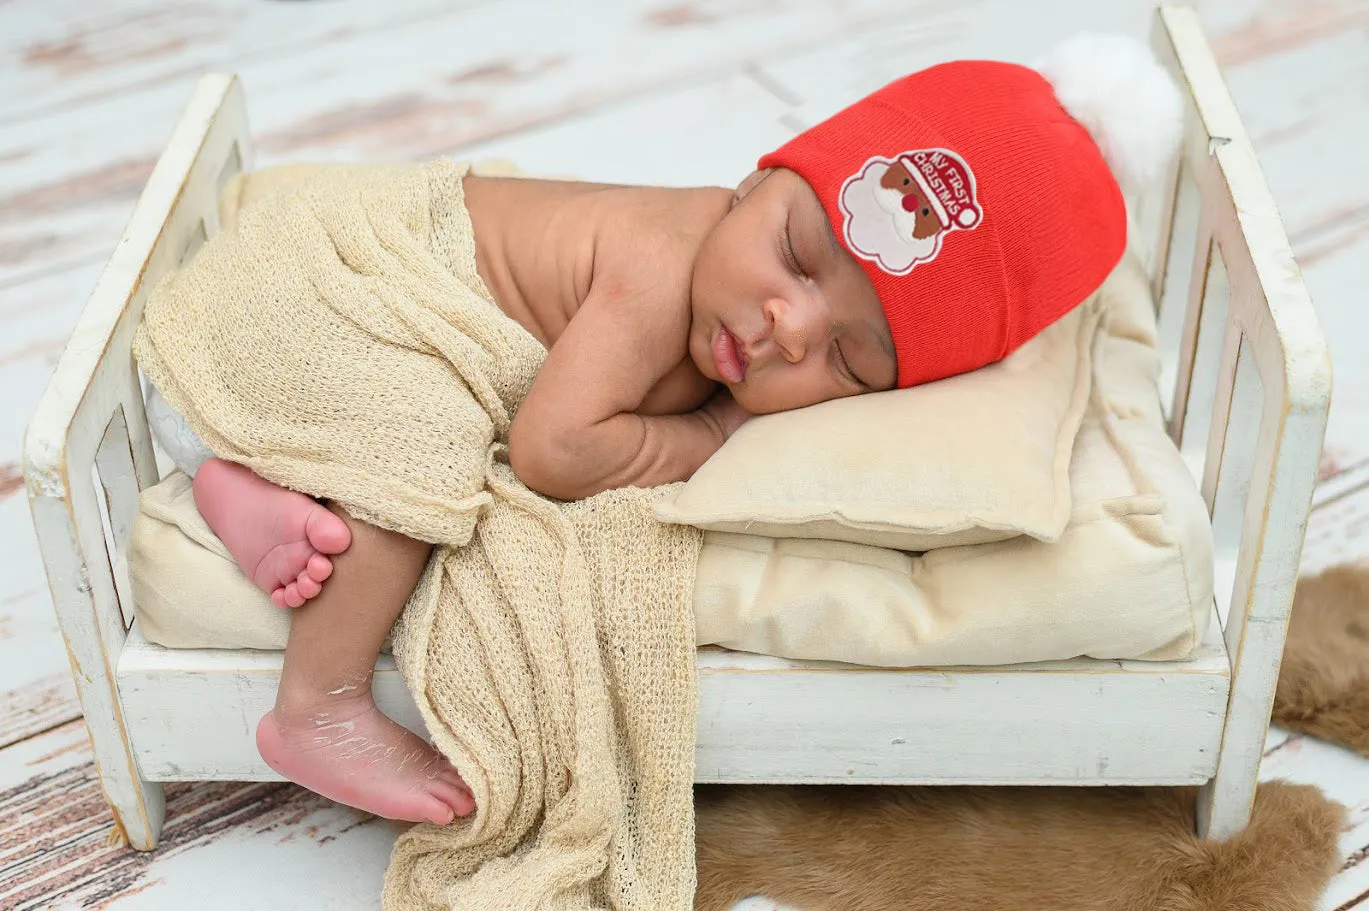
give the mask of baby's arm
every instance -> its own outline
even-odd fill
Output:
[[[591,294],[555,343],[514,420],[509,435],[509,459],[516,473],[527,486],[558,499],[580,499],[611,488],[630,486],[648,487],[689,478],[720,446],[740,422],[738,409],[727,399],[716,397],[700,408],[684,414],[646,415],[635,413],[653,386],[685,356],[682,326],[674,339],[669,320],[646,301]]]

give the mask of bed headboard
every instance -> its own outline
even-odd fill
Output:
[[[1321,452],[1331,393],[1331,363],[1320,325],[1257,158],[1193,9],[1171,6],[1158,9],[1152,31],[1152,48],[1183,89],[1186,105],[1183,143],[1163,182],[1138,209],[1144,237],[1155,239],[1148,262],[1159,318],[1170,431],[1198,478],[1213,521],[1218,609],[1234,676],[1219,769],[1244,765],[1252,777],[1261,758],[1258,750],[1230,756],[1231,744],[1255,741],[1239,734],[1267,727]],[[1212,789],[1225,786],[1217,779],[1198,812],[1210,812]],[[1211,820],[1213,832],[1231,831],[1227,820]]]

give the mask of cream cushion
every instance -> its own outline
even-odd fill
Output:
[[[698,642],[788,657],[884,666],[994,665],[1075,657],[1169,660],[1186,657],[1205,632],[1212,610],[1212,545],[1206,510],[1192,478],[1162,427],[1157,390],[1159,362],[1147,282],[1137,263],[1129,257],[1100,294],[1104,330],[1094,334],[1091,391],[1068,471],[1072,505],[1066,526],[1054,544],[1023,536],[997,542],[939,548],[921,555],[862,544],[717,532],[707,532],[694,589]],[[149,640],[170,647],[280,649],[286,641],[290,612],[277,608],[244,578],[196,512],[187,478],[175,473],[144,493],[129,559],[137,621]]]
[[[997,364],[963,375],[914,388],[866,395],[751,419],[671,497],[658,504],[657,518],[707,529],[780,537],[819,538],[915,551],[1002,540],[1024,534],[1043,541],[1055,541],[1063,531],[1071,510],[1069,472],[1072,448],[1088,399],[1092,343],[1101,310],[1096,295]]]
[[[266,650],[283,650],[289,631],[290,612],[277,607],[240,571],[224,545],[209,528],[194,505],[191,478],[177,470],[143,493],[130,547],[129,568],[137,620],[144,635],[152,642],[175,648],[244,648]]]

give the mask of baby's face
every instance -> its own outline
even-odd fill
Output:
[[[839,243],[815,193],[797,174],[784,168],[753,173],[739,187],[730,212],[707,236],[694,266],[689,356],[706,377],[726,384],[736,401],[750,412],[759,414],[793,409],[836,398],[894,388],[898,368],[891,334],[876,292],[857,260]]]

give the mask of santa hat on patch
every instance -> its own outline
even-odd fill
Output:
[[[920,164],[920,156],[904,154],[897,159],[911,175],[923,195],[904,194],[901,203],[906,211],[909,207],[909,199],[914,207],[919,199],[925,199],[935,211],[942,230],[967,229],[975,227],[983,216],[973,195],[973,175],[961,160],[952,156],[943,156],[940,161],[930,164],[925,175]],[[951,193],[941,190],[946,187],[953,187],[958,184],[972,188],[960,201]]]
[[[891,83],[808,130],[759,161],[758,168],[786,167],[800,174],[816,192],[837,234],[871,278],[889,321],[897,354],[899,388],[967,372],[1002,359],[1093,294],[1119,261],[1126,246],[1126,209],[1122,190],[1138,191],[1164,168],[1176,148],[1183,122],[1179,91],[1141,43],[1114,36],[1081,35],[1065,43],[1034,68],[994,61],[959,61],[930,67]]]

